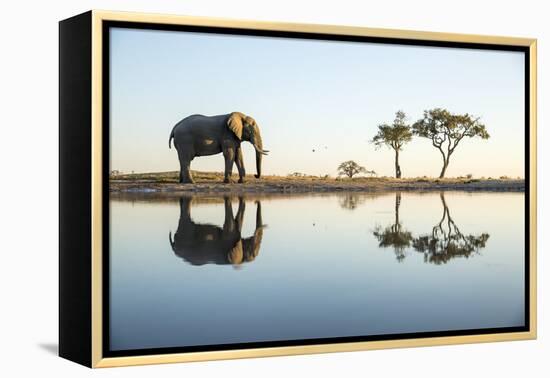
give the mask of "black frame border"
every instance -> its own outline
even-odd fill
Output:
[[[102,319],[103,323],[102,336],[102,358],[183,353],[221,351],[275,347],[294,347],[311,345],[411,339],[496,334],[530,331],[530,218],[531,189],[530,154],[531,130],[530,117],[531,87],[530,76],[530,48],[526,46],[443,41],[397,38],[301,32],[223,27],[165,24],[144,22],[102,21],[102,131],[102,158],[103,164],[102,181],[103,185],[102,222],[103,239],[102,244]],[[525,220],[524,281],[525,323],[524,327],[508,327],[424,332],[343,337],[254,342],[176,347],[134,349],[130,350],[110,350],[110,324],[109,320],[110,304],[110,267],[109,234],[110,230],[109,183],[110,149],[109,137],[110,131],[110,28],[116,28],[220,34],[259,37],[267,37],[384,44],[415,46],[523,52],[525,57],[524,70],[524,94],[525,144],[524,148],[525,160],[524,176],[525,184],[524,198]]]
[[[92,12],[90,11],[59,22],[59,157],[59,236],[58,267],[59,321],[58,326],[59,356],[91,368],[92,362],[92,303],[90,295],[92,288],[92,273],[90,267],[92,252],[91,248],[92,198],[91,156],[92,148],[90,128],[92,124],[92,109],[90,105],[92,96]]]

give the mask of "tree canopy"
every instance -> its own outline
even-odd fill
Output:
[[[424,111],[424,117],[413,124],[412,129],[414,134],[420,137],[426,138],[431,140],[433,146],[439,150],[443,159],[443,166],[439,177],[443,179],[451,156],[460,142],[466,137],[470,138],[477,137],[487,140],[490,136],[486,129],[485,125],[479,122],[479,118],[468,114],[452,114],[448,110],[439,108],[432,109]]]
[[[373,137],[372,141],[378,148],[384,145],[395,150],[401,150],[404,145],[405,144],[411,141],[413,134],[410,125],[406,124],[406,114],[402,111],[397,111],[393,124],[380,124],[378,127],[378,133]]]
[[[404,261],[406,249],[410,246],[413,239],[412,233],[405,229],[402,225],[399,219],[399,210],[401,199],[401,192],[396,193],[395,206],[395,220],[393,224],[388,226],[384,229],[379,226],[374,229],[373,234],[379,241],[379,247],[384,248],[394,247],[393,248],[398,263]]]
[[[339,201],[341,208],[348,210],[354,210],[361,204],[365,202],[365,198],[361,196],[359,196],[355,194],[347,194],[347,195],[340,197]]]
[[[367,171],[365,167],[361,166],[354,161],[350,160],[351,161],[346,161],[341,163],[338,167],[338,171],[339,175],[344,175],[350,178],[354,178],[352,177],[360,173],[366,173]]]
[[[489,237],[489,233],[483,233],[479,235],[466,235],[461,232],[451,216],[449,209],[445,200],[444,193],[441,191],[440,196],[443,207],[443,215],[439,223],[434,226],[431,233],[416,238],[412,241],[412,245],[415,250],[424,254],[425,261],[439,265],[444,264],[453,259],[459,257],[469,258],[472,254],[477,253],[486,246]]]
[[[378,127],[378,133],[373,138],[371,142],[375,144],[377,148],[384,146],[391,148],[395,151],[395,172],[396,178],[401,178],[401,169],[399,163],[399,152],[403,147],[404,145],[412,140],[413,134],[410,125],[406,124],[406,114],[401,110],[396,112],[396,115],[393,124],[380,124]]]

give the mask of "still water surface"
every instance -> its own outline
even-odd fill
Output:
[[[221,196],[175,197],[166,198],[140,195],[112,195],[110,202],[110,350],[119,350],[385,334],[524,326],[524,193],[408,193],[311,195],[229,198]]]

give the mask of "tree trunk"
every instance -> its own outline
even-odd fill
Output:
[[[447,158],[446,160],[444,160],[443,166],[439,177],[440,179],[444,178],[447,167],[448,167],[449,161]]]
[[[397,149],[395,149],[395,172],[396,178],[401,178],[401,170],[399,164],[399,150]]]
[[[395,224],[398,225],[400,224],[399,215],[399,210],[401,199],[401,193],[399,192],[396,193],[395,206]]]

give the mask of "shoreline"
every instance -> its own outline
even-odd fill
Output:
[[[525,192],[525,181],[520,179],[404,179],[370,178],[351,180],[295,179],[256,179],[252,178],[246,180],[244,184],[234,183],[225,184],[220,181],[211,180],[192,184],[180,184],[176,182],[160,182],[156,180],[139,179],[135,180],[109,180],[109,193],[173,193],[190,194],[199,193],[222,194],[302,193],[379,192],[414,191],[422,192],[435,191],[503,192]]]

